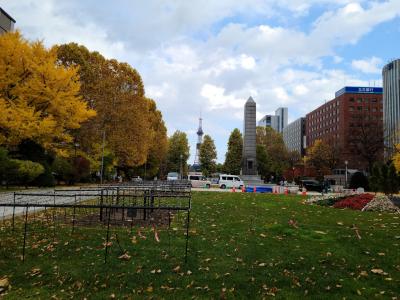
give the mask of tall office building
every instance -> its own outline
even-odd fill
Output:
[[[365,157],[369,153],[365,153],[368,149],[361,144],[368,144],[371,148],[370,152],[375,151],[376,159],[380,159],[383,155],[383,143],[382,139],[383,133],[382,127],[383,117],[382,88],[370,87],[345,87],[334,94],[336,98],[328,102],[306,115],[306,126],[307,148],[313,145],[316,140],[321,140],[331,145],[337,153],[337,157],[342,161],[338,163],[344,167],[344,162],[348,161],[348,168],[364,170],[369,166]],[[364,153],[359,152],[361,147]]]
[[[278,118],[278,132],[282,133],[284,128],[288,125],[288,108],[284,107],[279,107],[275,112],[275,116],[279,117]]]
[[[384,66],[382,73],[383,77],[383,112],[384,128],[385,150],[386,148],[385,154],[387,158],[391,157],[394,150],[394,146],[400,142],[400,123],[399,125],[400,119],[400,58],[391,62]]]
[[[0,7],[0,34],[2,34],[6,32],[11,31],[14,29],[14,25],[16,21]]]
[[[279,117],[274,115],[266,115],[258,122],[258,126],[265,127],[270,127],[277,131],[278,131],[279,125]]]
[[[296,151],[302,156],[306,155],[305,154],[305,118],[299,118],[285,127],[284,128],[282,133],[283,135],[283,139],[286,146],[289,151]]]
[[[274,129],[276,131],[282,133],[284,128],[287,126],[288,122],[288,108],[284,107],[280,107],[282,108],[278,108],[275,112],[275,115],[266,115],[258,122],[258,126],[265,127],[270,127]]]

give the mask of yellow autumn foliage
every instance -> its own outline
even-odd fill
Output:
[[[400,173],[400,144],[397,144],[395,147],[396,150],[394,155],[393,158],[393,163],[398,173],[399,171]]]
[[[80,85],[77,67],[72,66],[66,67],[58,63],[56,49],[47,50],[41,42],[30,42],[24,39],[19,32],[12,32],[0,36],[0,144],[8,147],[16,146],[24,140],[30,139],[41,145],[46,149],[62,154],[65,144],[72,142],[71,131],[80,127],[82,123],[96,114],[94,110],[89,109],[79,94],[80,90]]]

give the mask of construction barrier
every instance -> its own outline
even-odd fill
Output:
[[[273,193],[273,187],[267,186],[247,186],[245,190],[246,192],[251,193],[257,192],[258,193]]]

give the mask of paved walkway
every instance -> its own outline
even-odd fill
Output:
[[[13,211],[13,207],[7,207],[1,206],[3,204],[13,204],[14,202],[18,204],[30,203],[45,204],[63,204],[68,203],[79,202],[93,198],[95,194],[99,195],[98,191],[79,191],[78,195],[76,191],[71,191],[74,188],[58,190],[50,189],[35,189],[33,190],[27,189],[14,192],[4,193],[0,193],[0,216],[0,220],[12,217]],[[17,215],[21,214],[25,212],[25,207],[16,207],[14,212]],[[44,209],[39,207],[34,209],[37,211]]]

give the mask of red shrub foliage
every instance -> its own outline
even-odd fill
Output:
[[[334,204],[333,207],[338,208],[348,208],[356,210],[360,210],[373,199],[374,195],[370,194],[361,194],[359,195],[351,196],[344,199]]]

